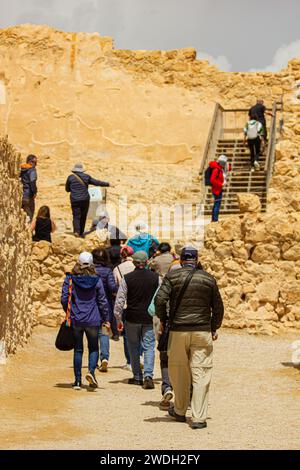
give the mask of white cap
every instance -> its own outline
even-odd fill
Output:
[[[82,267],[86,266],[91,266],[93,263],[93,257],[91,253],[87,252],[83,252],[79,255],[78,260],[78,262]]]
[[[223,162],[224,163],[228,162],[227,161],[227,156],[223,154],[221,154],[218,159],[218,162],[221,163]]]
[[[138,221],[140,222],[136,223],[135,227],[138,232],[147,232],[148,228],[148,225],[143,221]]]

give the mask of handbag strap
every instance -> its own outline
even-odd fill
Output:
[[[66,324],[69,328],[71,325],[71,316],[70,318],[71,310],[71,306],[72,292],[72,288],[73,284],[72,277],[70,277],[69,280],[68,297],[68,301],[66,315]]]
[[[177,297],[175,306],[171,314],[171,311],[170,313],[170,326],[171,326],[173,322],[177,311],[179,307],[185,292],[193,276],[197,269],[198,268],[195,268],[191,270],[187,276],[183,285]]]
[[[87,185],[86,184],[79,175],[73,172],[73,177],[74,175],[76,179],[83,185],[87,188]]]

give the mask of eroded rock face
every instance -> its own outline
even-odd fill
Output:
[[[259,198],[257,195],[249,193],[237,193],[237,197],[240,213],[250,212],[254,212],[256,213],[261,211],[261,203]]]
[[[299,313],[300,309],[300,282],[299,237],[299,218],[297,214],[260,214],[246,213],[240,216],[239,225],[236,217],[229,217],[224,221],[209,225],[206,230],[205,245],[201,253],[201,261],[205,269],[210,272],[216,277],[225,305],[225,318],[224,325],[235,328],[247,328],[249,332],[272,334],[287,329],[300,329]],[[239,240],[228,237],[228,230],[229,226],[241,226],[243,230],[237,231],[240,235]]]
[[[66,273],[71,272],[79,255],[83,251],[87,251],[91,252],[94,248],[106,246],[105,241],[94,232],[84,239],[76,238],[72,235],[60,234],[52,234],[52,244],[42,241],[33,243],[32,257],[33,275],[34,281],[32,285],[33,299],[33,313],[36,322],[51,327],[56,327],[62,322],[65,316],[64,312],[60,303],[62,285]]]
[[[7,140],[1,139],[0,144],[0,267],[0,340],[5,340],[6,353],[14,353],[18,345],[23,345],[29,336],[34,322],[31,305],[31,264],[30,260],[31,246],[31,238],[25,214],[21,209],[21,193],[19,183],[19,157]]]

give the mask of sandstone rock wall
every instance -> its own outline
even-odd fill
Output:
[[[206,61],[196,60],[196,52],[192,48],[170,51],[134,51],[114,50],[111,38],[102,38],[98,34],[66,33],[42,26],[23,25],[0,31],[0,81],[5,88],[6,106],[0,106],[1,129],[21,152],[36,153],[55,162],[70,157],[75,160],[86,158],[87,162],[94,158],[98,160],[117,159],[136,161],[162,161],[166,162],[193,161],[198,165],[202,155],[215,103],[219,102],[225,106],[247,107],[255,101],[257,95],[264,97],[268,106],[291,89],[287,73],[228,73],[220,71]]]
[[[30,260],[31,246],[31,239],[25,214],[21,209],[21,193],[19,181],[19,157],[7,140],[0,139],[0,185],[1,189],[0,196],[0,340],[5,340],[6,352],[11,353],[15,351],[17,347],[25,343],[32,329],[33,321],[31,306],[31,264]]]
[[[236,328],[246,328],[250,331],[272,334],[288,329],[300,329],[300,219],[299,214],[261,214],[254,212],[249,212],[236,216],[229,217],[218,223],[211,224],[207,227],[205,239],[205,246],[201,253],[201,260],[205,269],[213,274],[217,279],[225,305],[225,326]]]
[[[58,326],[63,320],[65,315],[60,303],[61,291],[62,285],[66,272],[71,272],[74,265],[79,255],[83,251],[92,251],[95,247],[105,246],[105,240],[100,240],[95,233],[85,239],[75,238],[69,235],[53,234],[51,244],[46,241],[42,241],[33,243],[32,256],[33,276],[32,293],[33,307],[32,312],[36,323],[52,327]]]

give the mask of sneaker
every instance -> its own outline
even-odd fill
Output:
[[[144,378],[143,389],[153,389],[155,388],[153,380],[151,377],[146,377]]]
[[[253,166],[250,171],[252,174],[255,170],[255,168]]]
[[[101,366],[99,367],[99,371],[102,372],[107,372],[108,368],[108,360],[104,359],[101,362]]]
[[[254,165],[256,171],[260,170],[260,166],[258,162],[256,161],[255,160]]]
[[[85,377],[88,382],[90,387],[93,388],[98,388],[98,383],[95,377],[95,374],[91,372],[88,372]]]
[[[207,423],[205,422],[193,422],[191,426],[192,429],[202,429],[207,427]]]
[[[131,364],[126,363],[123,367],[122,365],[122,369],[125,370],[131,371]]]
[[[81,380],[75,380],[75,381],[72,386],[73,389],[76,390],[81,390],[81,386],[82,386]]]
[[[160,409],[166,411],[168,411],[170,407],[170,403],[174,396],[173,391],[170,389],[164,393],[159,405]]]
[[[141,386],[143,385],[143,381],[142,379],[138,380],[133,377],[133,378],[128,379],[128,384],[138,385]]]
[[[172,417],[178,422],[186,422],[186,417],[181,415],[178,415],[175,411],[173,407],[168,409],[168,414]]]

